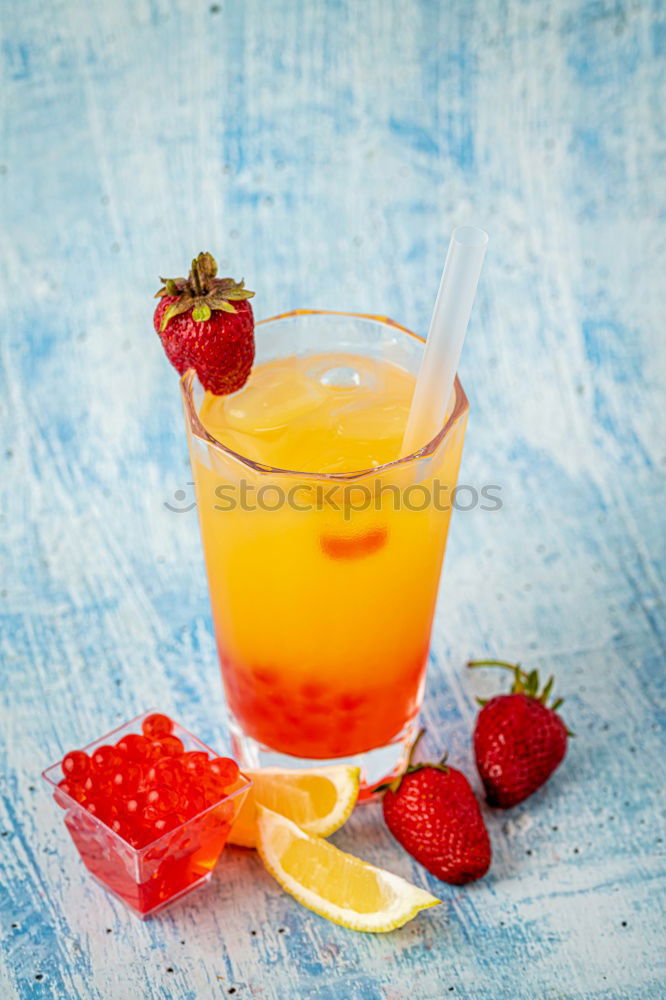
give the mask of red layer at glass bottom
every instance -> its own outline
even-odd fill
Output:
[[[256,666],[249,669],[238,669],[225,661],[222,671],[228,706],[245,733],[258,742],[278,752],[306,759],[326,759],[356,755],[390,744],[419,711],[427,657],[420,655],[409,670],[400,674],[400,683],[362,684],[342,690],[317,679],[289,684],[276,669],[269,666]]]

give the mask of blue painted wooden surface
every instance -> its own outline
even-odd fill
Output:
[[[664,692],[663,394],[664,144],[663,96],[666,13],[660,0],[363,1],[127,0],[92,5],[80,0],[3,0],[1,195],[4,248],[0,286],[2,306],[0,648],[4,734],[1,812],[2,998],[346,998],[655,998],[664,994],[664,858],[659,806],[660,698]],[[486,226],[492,239],[461,372],[472,406],[461,481],[502,485],[502,511],[457,513],[452,528],[425,708],[430,751],[448,744],[451,759],[475,777],[469,742],[476,694],[495,690],[496,678],[464,674],[469,655],[497,654],[557,673],[567,721],[577,735],[565,764],[543,792],[510,813],[486,812],[495,858],[489,877],[462,890],[438,884],[392,842],[374,806],[358,813],[334,841],[441,894],[446,903],[391,936],[360,936],[326,923],[285,896],[249,854],[230,854],[207,891],[144,926],[89,881],[37,774],[62,752],[157,702],[222,750],[227,741],[195,513],[175,513],[190,478],[176,380],[150,330],[156,275],[179,273],[195,251],[209,247],[254,289],[258,316],[308,304],[386,313],[419,331],[426,328],[451,227],[468,221]]]

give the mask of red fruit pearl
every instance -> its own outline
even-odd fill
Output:
[[[239,773],[238,765],[230,758],[219,757],[211,759],[208,763],[208,772],[211,777],[223,784],[223,787],[229,787],[238,779]]]
[[[112,777],[113,795],[128,795],[137,789],[141,778],[141,770],[138,765],[128,762],[113,772]]]
[[[206,766],[208,763],[208,758],[205,753],[197,751],[191,751],[183,754],[181,761],[182,766],[189,777],[203,778],[206,771]]]
[[[171,757],[163,757],[151,766],[147,773],[147,782],[152,785],[163,784],[163,785],[172,786],[179,784],[185,775],[179,765],[179,760]]]
[[[79,803],[82,803],[85,799],[85,792],[81,786],[70,779],[62,779],[58,784],[58,789]],[[55,792],[56,801],[64,808],[69,808],[71,803],[60,796]]]
[[[86,775],[90,768],[90,759],[86,753],[82,751],[76,750],[67,754],[62,761],[62,769],[65,776],[75,780],[78,780]]]
[[[164,756],[169,756],[173,757],[181,755],[184,751],[184,746],[181,740],[177,736],[169,735],[153,743],[160,754]]]
[[[151,741],[144,736],[139,734],[128,734],[119,741],[117,745],[118,749],[130,760],[139,763],[144,763],[154,758],[155,754]]]
[[[173,722],[168,716],[158,713],[153,713],[145,718],[142,723],[142,730],[144,735],[152,740],[158,740],[172,733],[173,727]]]
[[[146,799],[147,805],[153,807],[161,816],[177,810],[181,803],[181,796],[173,789],[163,785],[158,785],[147,793]]]
[[[92,754],[92,770],[99,772],[107,770],[113,767],[117,768],[124,760],[116,748],[108,745],[104,745],[97,748]]]

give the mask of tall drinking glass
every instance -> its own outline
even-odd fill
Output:
[[[199,415],[205,393],[191,369],[181,382],[214,625],[235,753],[246,767],[273,765],[300,767],[331,761],[361,764],[364,794],[401,768],[414,735],[424,687],[429,643],[469,403],[457,378],[446,422],[434,439],[416,453],[373,468],[335,474],[265,466],[220,443],[204,428]],[[423,339],[384,317],[300,310],[256,324],[256,362],[330,354],[334,373],[337,356],[358,355],[417,373],[423,349]]]

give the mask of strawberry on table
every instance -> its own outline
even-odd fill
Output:
[[[524,800],[540,787],[560,764],[566,753],[569,731],[557,712],[564,699],[558,698],[549,708],[547,704],[554,682],[552,675],[539,695],[540,680],[537,671],[525,672],[517,665],[495,660],[471,661],[468,667],[496,666],[512,671],[515,677],[511,693],[497,696],[487,701],[479,700],[482,707],[477,719],[474,734],[474,748],[478,770],[486,790],[488,804],[502,808],[508,808]]]
[[[406,772],[388,787],[383,797],[383,812],[388,828],[399,843],[430,872],[441,880],[453,884],[464,884],[480,878],[487,873],[491,860],[491,845],[478,803],[467,779],[461,772],[447,765],[444,758],[438,763],[412,764],[411,759],[422,732],[413,746]]]
[[[227,395],[240,389],[249,377],[255,355],[253,311],[248,300],[255,294],[231,278],[218,278],[216,260],[208,253],[201,253],[193,260],[188,278],[162,279],[164,285],[154,296],[160,299],[154,313],[154,325],[169,360],[181,375],[190,368],[194,368],[203,387],[216,395]]]

